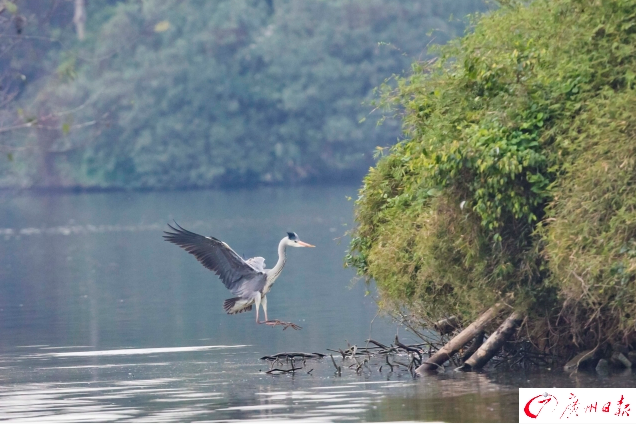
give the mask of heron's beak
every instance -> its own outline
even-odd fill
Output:
[[[298,245],[302,247],[316,247],[313,245],[309,244],[302,241],[298,241]]]

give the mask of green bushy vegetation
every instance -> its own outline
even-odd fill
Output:
[[[478,0],[399,0],[337,0],[321,1],[261,0],[186,1],[170,0],[128,1],[98,0],[88,2],[87,38],[82,42],[74,40],[69,15],[65,25],[54,26],[45,34],[38,34],[39,27],[27,27],[30,35],[59,37],[64,43],[52,43],[48,57],[50,76],[30,86],[19,102],[25,117],[39,123],[39,129],[15,133],[7,143],[15,147],[14,162],[0,164],[13,178],[0,178],[1,185],[13,185],[16,179],[30,186],[125,188],[163,188],[250,185],[268,183],[339,180],[361,175],[373,162],[372,152],[374,145],[392,143],[400,132],[396,122],[376,128],[372,119],[362,123],[370,109],[362,104],[386,78],[403,72],[414,58],[422,55],[429,40],[443,42],[461,32],[466,24],[460,18],[485,6]],[[18,6],[31,4],[34,0],[23,0]]]
[[[414,63],[410,77],[397,77],[397,88],[386,86],[380,102],[403,119],[404,140],[389,150],[367,174],[356,204],[357,223],[346,261],[362,275],[376,280],[385,308],[407,306],[425,321],[434,321],[449,315],[460,315],[467,323],[496,301],[504,301],[529,313],[524,330],[539,347],[558,346],[558,352],[571,347],[594,347],[604,342],[627,341],[634,334],[636,319],[636,194],[634,114],[636,110],[636,0],[537,0],[530,3],[507,2],[499,11],[476,17],[470,34],[437,50],[438,60]]]

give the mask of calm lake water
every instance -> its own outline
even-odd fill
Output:
[[[447,373],[415,379],[407,372],[379,371],[381,360],[374,360],[360,376],[345,366],[341,377],[335,375],[331,360],[310,360],[294,375],[267,375],[268,364],[259,357],[286,351],[328,353],[327,349],[345,348],[348,342],[362,346],[368,337],[389,344],[397,332],[403,342],[419,342],[386,318],[376,317],[377,308],[364,283],[352,284],[353,272],[342,267],[347,238],[340,239],[352,223],[352,204],[344,197],[356,195],[356,187],[304,187],[225,192],[209,191],[59,195],[3,194],[0,203],[0,420],[40,421],[170,421],[284,419],[315,421],[518,421],[518,387],[590,387],[613,386],[634,387],[636,380],[631,372],[598,376],[592,373],[566,374],[560,371],[475,373]],[[231,296],[214,275],[183,250],[162,240],[162,232],[173,218],[188,230],[220,238],[246,257],[264,256],[268,267],[275,265],[277,244],[287,231],[296,231],[302,240],[318,246],[314,249],[288,249],[288,264],[268,297],[269,317],[298,323],[304,329],[297,331],[255,325],[253,312],[230,316],[223,313],[222,301]]]

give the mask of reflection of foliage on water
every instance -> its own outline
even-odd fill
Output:
[[[31,87],[20,103],[26,115],[40,120],[39,130],[17,132],[12,139],[18,180],[5,180],[4,186],[18,183],[51,186],[141,188],[228,185],[335,179],[363,172],[372,162],[371,147],[391,143],[399,131],[393,121],[376,129],[372,121],[360,125],[370,108],[361,104],[384,79],[407,68],[412,57],[423,55],[428,41],[442,42],[461,31],[465,23],[448,16],[460,17],[483,6],[481,1],[392,1],[372,0],[304,2],[284,1],[175,1],[119,2],[100,0],[87,3],[86,39],[81,43],[55,17],[43,35],[63,40],[63,44],[53,44],[40,75],[52,75]],[[436,28],[434,36],[425,35]]]
[[[462,373],[460,377],[452,375],[441,375],[427,381],[418,380],[408,391],[404,390],[383,398],[366,412],[365,421],[383,421],[381,422],[431,420],[441,422],[516,422],[518,418],[518,393],[516,389],[507,390],[491,381],[489,375],[473,373],[468,374]],[[391,383],[390,379],[387,384]]]

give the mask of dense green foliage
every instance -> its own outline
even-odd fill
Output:
[[[411,76],[397,79],[397,88],[385,87],[383,103],[402,111],[404,140],[392,148],[367,175],[357,203],[357,226],[346,262],[364,275],[375,279],[386,303],[409,306],[431,321],[455,313],[469,320],[499,299],[528,311],[527,329],[539,346],[568,340],[579,346],[595,346],[600,342],[622,340],[634,332],[636,320],[636,180],[634,114],[636,110],[636,0],[538,0],[528,4],[512,3],[491,14],[476,17],[474,32],[439,50],[439,60],[414,64]]]
[[[213,1],[103,1],[89,2],[86,41],[64,44],[74,46],[69,49],[60,48],[49,55],[55,74],[30,88],[21,103],[25,116],[39,121],[40,130],[14,134],[13,146],[37,146],[17,153],[12,170],[17,179],[38,186],[132,188],[198,187],[292,181],[328,181],[361,174],[372,164],[372,147],[392,144],[400,132],[396,123],[375,127],[373,120],[362,122],[371,108],[362,104],[386,78],[402,72],[414,58],[423,55],[429,39],[441,43],[461,31],[465,23],[459,18],[483,6],[481,1],[402,0],[398,1],[368,0],[290,1],[239,0]],[[49,32],[64,39],[70,28],[55,28]],[[5,178],[5,186],[16,182]]]

